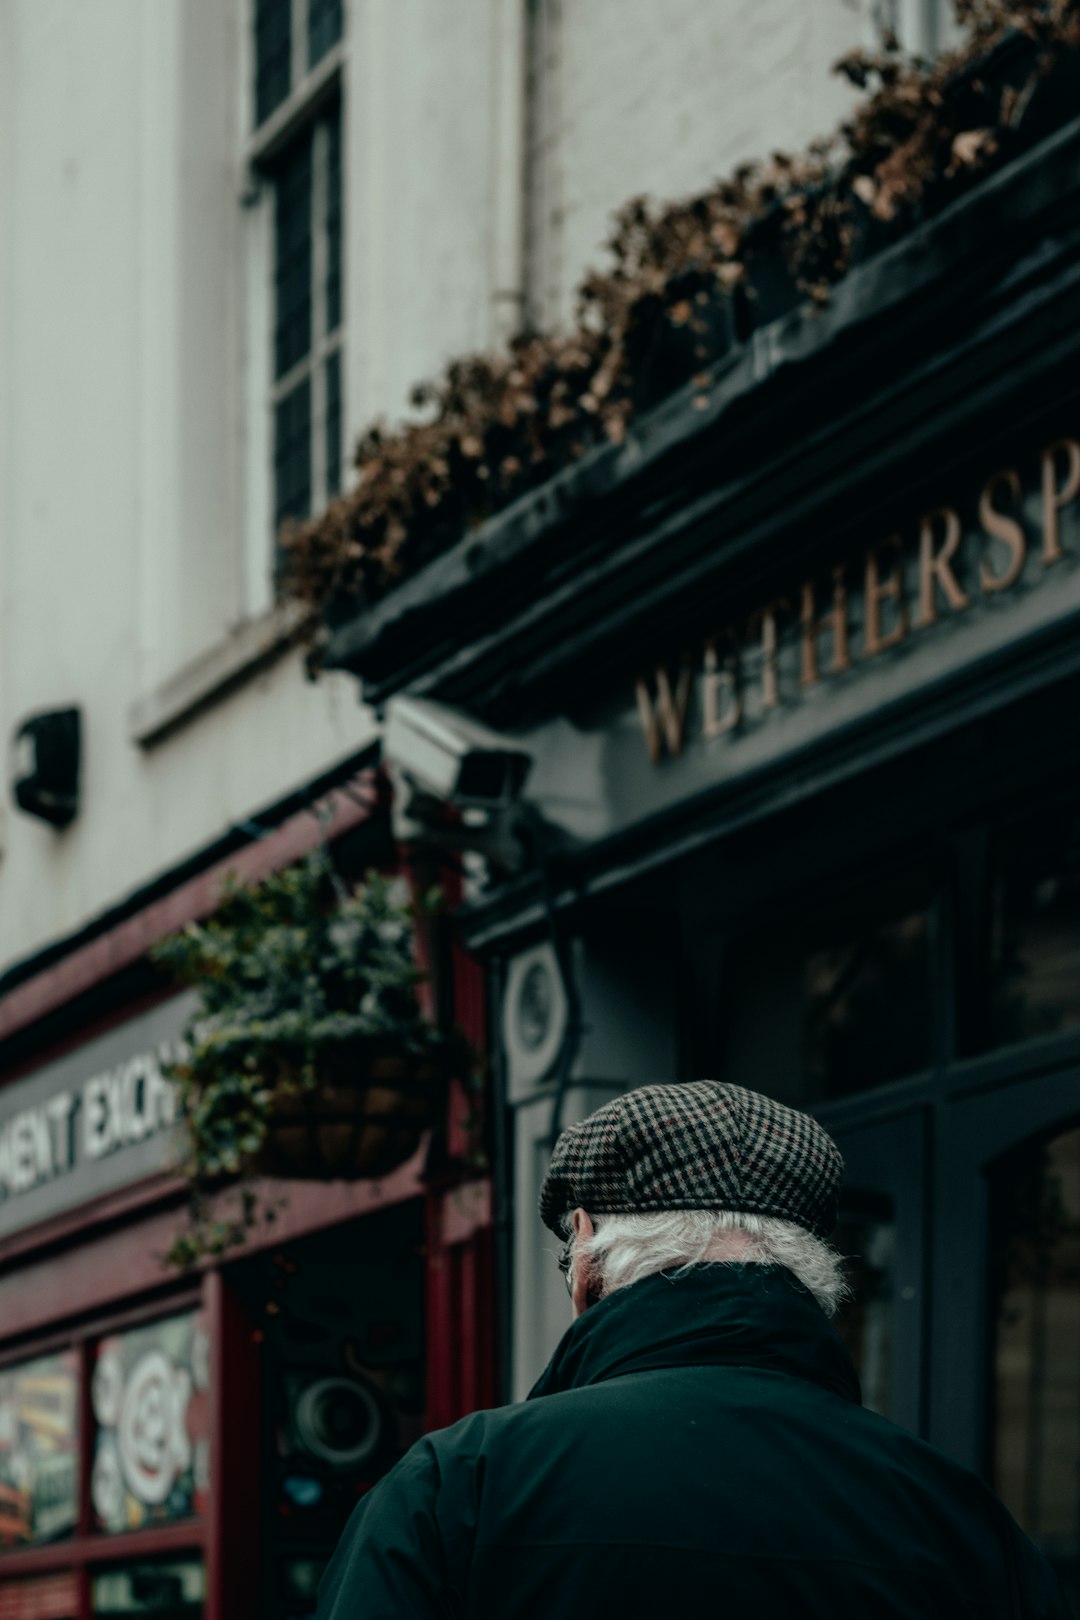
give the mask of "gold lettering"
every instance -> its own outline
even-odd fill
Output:
[[[833,656],[829,672],[835,674],[845,671],[851,667],[848,638],[847,607],[847,595],[843,566],[835,566],[833,570],[833,607],[829,613],[817,618],[814,583],[811,579],[802,585],[801,630],[801,684],[804,689],[816,684],[820,677],[817,652],[817,638],[824,630],[831,629],[833,637]]]
[[[729,631],[725,633],[729,648],[722,662],[718,656],[716,638],[710,638],[705,644],[703,696],[704,713],[702,735],[709,740],[737,728],[742,718],[742,700],[738,685],[738,650],[734,634]]]
[[[1026,537],[1021,523],[994,507],[994,492],[999,485],[1006,484],[1013,502],[1019,506],[1021,499],[1021,483],[1019,475],[1015,469],[1005,469],[996,473],[989,479],[981,492],[978,511],[980,524],[988,535],[1001,541],[1010,549],[1011,557],[1005,572],[999,575],[993,572],[986,558],[980,563],[980,585],[985,594],[1005,590],[1018,579],[1023,568],[1026,551]]]
[[[960,546],[962,531],[959,517],[952,508],[942,507],[924,517],[920,525],[919,538],[919,591],[920,613],[915,628],[925,628],[937,620],[935,583],[940,586],[952,608],[959,611],[968,605],[968,598],[960,586],[952,570],[951,561]],[[935,530],[939,518],[944,522],[944,538],[940,551],[935,551]]]
[[[645,677],[637,678],[635,685],[638,708],[649,754],[653,764],[659,763],[665,743],[670,756],[677,757],[682,751],[691,685],[691,672],[688,662],[683,660],[674,692],[667,667],[661,666],[656,669],[656,701],[655,706]]]
[[[871,657],[897,644],[906,637],[908,626],[907,609],[903,599],[903,550],[901,536],[894,534],[867,551],[865,574],[865,628],[863,657]],[[878,551],[884,546],[894,548],[899,555],[897,566],[883,582],[879,575]],[[881,603],[891,598],[897,605],[897,622],[890,632],[883,634],[881,628]]]
[[[1080,446],[1072,438],[1057,442],[1046,448],[1041,454],[1043,538],[1042,560],[1045,567],[1062,558],[1063,553],[1060,542],[1059,513],[1064,506],[1075,498],[1080,490]],[[1068,456],[1068,469],[1064,484],[1059,489],[1057,479],[1057,460],[1062,451]]]
[[[761,626],[762,666],[762,706],[765,711],[778,706],[780,700],[777,669],[778,657],[778,634],[776,618],[778,612],[789,610],[786,598],[778,598],[753,614],[749,622],[750,628],[759,622]]]

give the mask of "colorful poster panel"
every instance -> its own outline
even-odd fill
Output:
[[[73,1351],[64,1351],[0,1371],[0,1547],[25,1546],[55,1540],[73,1532],[77,1521],[78,1398],[77,1393],[77,1361]]]
[[[189,1518],[205,1511],[209,1482],[209,1343],[203,1315],[194,1311],[102,1340],[97,1347],[91,1393],[96,1432],[91,1494],[95,1527],[108,1532],[127,1531]]]

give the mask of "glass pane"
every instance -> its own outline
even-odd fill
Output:
[[[311,68],[341,39],[343,30],[343,0],[308,0],[308,63]]]
[[[275,478],[275,530],[286,517],[300,518],[307,516],[311,509],[312,462],[311,429],[311,378],[306,378],[277,404],[275,411],[274,470]]]
[[[191,1517],[205,1511],[209,1481],[209,1349],[205,1326],[200,1313],[192,1312],[102,1340],[97,1347],[91,1390],[96,1432],[91,1491],[95,1527],[107,1531],[125,1531]]]
[[[326,161],[326,227],[327,261],[325,292],[326,298],[326,332],[331,333],[340,325],[342,314],[342,137],[341,110],[339,104],[327,124]]]
[[[78,1394],[77,1362],[73,1351],[35,1359],[0,1372],[0,1546],[13,1547],[55,1540],[73,1533],[77,1517]]]
[[[326,410],[325,430],[326,434],[326,461],[327,495],[339,493],[341,482],[342,460],[342,443],[341,353],[339,349],[327,358],[325,372]]]
[[[261,1384],[266,1440],[260,1471],[266,1532],[262,1553],[265,1589],[258,1620],[295,1620],[315,1614],[317,1582],[358,1499],[379,1480],[426,1427],[422,1207],[415,1199],[236,1263],[232,1283],[253,1314],[262,1320]]]
[[[290,88],[292,40],[291,18],[292,0],[255,0],[255,121],[258,126],[287,98]]]
[[[47,1575],[11,1581],[0,1581],[0,1620],[75,1620],[78,1613],[78,1598],[76,1578],[71,1571],[62,1571]]]
[[[312,136],[309,132],[290,147],[275,174],[275,377],[281,377],[309,353],[312,341]]]
[[[846,1273],[854,1295],[835,1319],[837,1330],[849,1349],[860,1377],[864,1406],[884,1416],[892,1417],[892,1368],[894,1333],[895,1265],[895,1222],[885,1200],[875,1212],[845,1210],[830,1241],[847,1258]]]
[[[200,1560],[188,1559],[137,1564],[109,1570],[93,1578],[91,1604],[93,1614],[110,1618],[134,1615],[153,1615],[160,1620],[193,1620],[203,1614],[203,1603],[206,1595],[204,1570]]]
[[[1060,812],[1041,814],[1037,821],[1012,830],[1001,840],[997,852],[991,942],[991,998],[990,1031],[992,1044],[1003,1044],[1050,1032],[1080,1027],[1080,815]]]
[[[991,1455],[992,1482],[1014,1516],[1056,1565],[1075,1607],[1080,1599],[1080,1253],[1080,1128],[1075,1128],[1008,1161],[992,1179],[991,1291],[993,1305]]]
[[[838,1096],[864,1088],[871,1079],[878,1084],[917,1071],[930,1063],[931,1039],[929,991],[928,912],[925,901],[898,895],[883,906],[870,906],[833,928],[806,957],[805,974],[807,1064],[812,1094],[819,1096]]]
[[[842,1096],[922,1070],[931,1064],[932,1019],[929,941],[930,885],[924,875],[914,875],[860,892],[817,916],[781,919],[766,933],[737,942],[727,955],[724,1002],[723,1079],[769,1093],[795,1105]],[[707,1016],[715,1017],[715,1002],[708,1001]]]

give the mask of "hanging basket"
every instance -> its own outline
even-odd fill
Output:
[[[435,1123],[446,1092],[450,1064],[442,1054],[418,1054],[392,1042],[355,1041],[343,1043],[319,1061],[319,1085],[314,1089],[278,1089],[271,1109],[267,1139],[250,1163],[254,1173],[282,1179],[316,1180],[369,1179],[386,1175],[410,1158],[419,1146],[423,1133]],[[282,1060],[277,1076],[279,1088],[290,1080],[290,1063]]]

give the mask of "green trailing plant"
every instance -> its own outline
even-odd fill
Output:
[[[356,486],[309,522],[285,525],[281,593],[307,606],[316,667],[326,609],[342,598],[352,611],[372,604],[467,532],[599,444],[621,442],[635,413],[655,396],[644,383],[659,373],[668,388],[700,378],[730,340],[730,327],[710,319],[719,299],[739,304],[743,332],[755,321],[755,267],[774,246],[800,295],[821,304],[855,261],[924,212],[941,207],[990,167],[1006,160],[1024,138],[1039,85],[1080,45],[1080,0],[953,0],[967,41],[933,63],[906,56],[889,36],[878,51],[850,52],[836,68],[862,96],[836,132],[797,155],[775,153],[766,162],[744,165],[695,197],[662,206],[634,198],[616,217],[607,268],[587,274],[579,290],[576,328],[564,335],[522,334],[504,354],[466,357],[452,362],[441,379],[414,390],[416,418],[393,430],[377,423],[359,440]],[[1017,83],[985,70],[1011,41],[1028,48]],[[677,362],[656,368],[657,353],[675,350]]]
[[[179,1092],[185,1144],[182,1168],[191,1192],[191,1224],[174,1242],[169,1259],[182,1266],[240,1243],[261,1210],[250,1181],[284,1100],[318,1093],[328,1069],[341,1069],[341,1060],[366,1049],[390,1049],[420,1061],[464,1056],[462,1044],[441,1033],[422,1012],[416,992],[422,977],[415,958],[416,916],[400,884],[371,872],[359,888],[347,888],[323,849],[251,887],[229,882],[220,908],[205,922],[193,924],[154,948],[155,962],[198,993],[198,1004],[186,1030],[181,1054],[168,1071]],[[213,1218],[209,1194],[230,1178],[242,1179],[236,1218]],[[438,906],[434,891],[421,904],[426,912]]]

